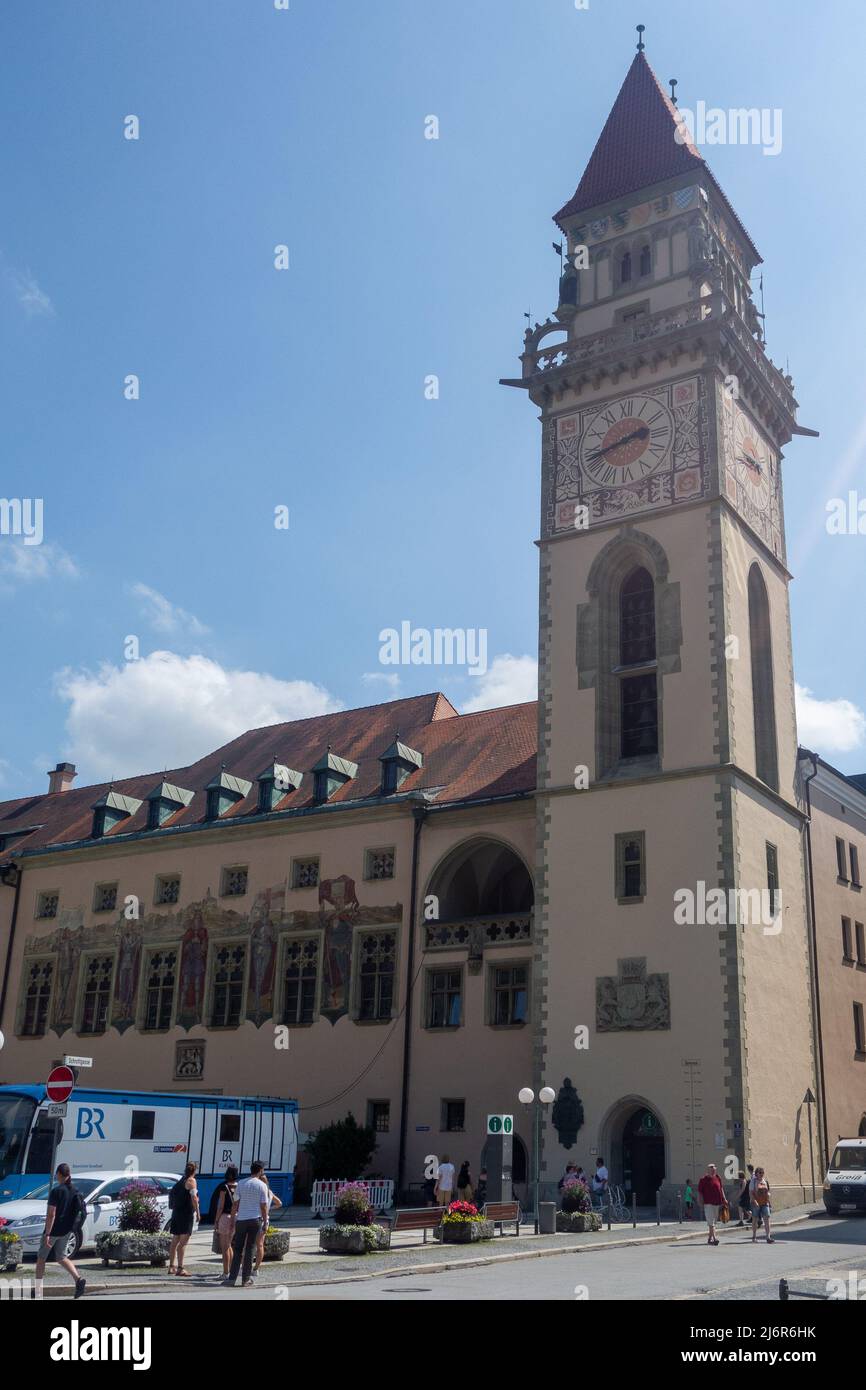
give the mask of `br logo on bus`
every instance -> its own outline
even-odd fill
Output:
[[[103,1141],[105,1137],[102,1127],[105,1116],[105,1110],[81,1106],[78,1111],[76,1138],[81,1139],[87,1139],[93,1137],[95,1130],[96,1136]]]

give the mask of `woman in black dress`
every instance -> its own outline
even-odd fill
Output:
[[[171,1211],[170,1230],[172,1238],[170,1248],[168,1274],[189,1278],[189,1272],[183,1268],[184,1251],[195,1225],[200,1218],[199,1201],[195,1176],[197,1166],[193,1161],[186,1165],[183,1176],[171,1190],[169,1201]]]

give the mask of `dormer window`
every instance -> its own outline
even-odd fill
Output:
[[[140,800],[110,790],[92,807],[93,813],[92,838],[97,839],[105,837],[120,823],[132,817],[143,804]]]
[[[252,786],[251,782],[233,776],[222,770],[219,775],[210,782],[206,788],[207,798],[206,820],[213,821],[220,819],[226,812],[248,796]]]
[[[329,748],[312,770],[314,777],[314,801],[319,804],[324,804],[346,783],[357,776],[358,765],[348,760],[333,754]]]
[[[258,792],[258,810],[262,815],[271,812],[286,796],[300,787],[303,774],[280,764],[275,761],[257,776]]]
[[[380,758],[382,766],[381,794],[386,796],[395,794],[409,776],[423,766],[423,758],[421,754],[396,739]]]
[[[152,830],[158,829],[175,814],[189,806],[194,796],[193,792],[163,781],[147,796],[148,808],[148,816],[147,829]]]

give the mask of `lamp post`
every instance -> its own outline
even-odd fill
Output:
[[[532,1163],[534,1175],[533,1185],[534,1193],[534,1222],[535,1234],[539,1233],[539,1190],[540,1168],[540,1127],[543,1108],[553,1103],[556,1098],[556,1093],[551,1087],[542,1087],[536,1100],[534,1091],[527,1086],[519,1091],[518,1099],[528,1111],[534,1110],[533,1121],[533,1158]]]

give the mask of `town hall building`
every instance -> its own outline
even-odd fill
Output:
[[[71,764],[57,764],[48,793],[0,804],[1,1080],[38,1082],[63,1053],[88,1054],[96,1086],[296,1097],[304,1134],[350,1112],[377,1131],[374,1169],[407,1190],[422,1183],[429,1154],[482,1163],[487,1114],[515,1114],[514,1179],[523,1195],[531,1178],[533,1116],[517,1102],[521,1087],[552,1087],[559,1100],[541,1120],[541,1178],[548,1192],[571,1159],[590,1169],[600,1154],[625,1193],[666,1204],[711,1161],[732,1176],[749,1161],[765,1166],[779,1207],[811,1197],[810,1145],[821,1162],[839,1133],[855,1134],[866,1107],[866,949],[859,896],[866,843],[866,787],[797,745],[782,482],[782,450],[799,432],[791,379],[769,361],[749,283],[760,254],[699,151],[678,135],[677,110],[638,51],[575,193],[555,216],[568,250],[553,317],[527,330],[519,375],[504,384],[525,391],[541,418],[539,702],[462,716],[440,693],[253,730],[187,767],[79,788]]]

